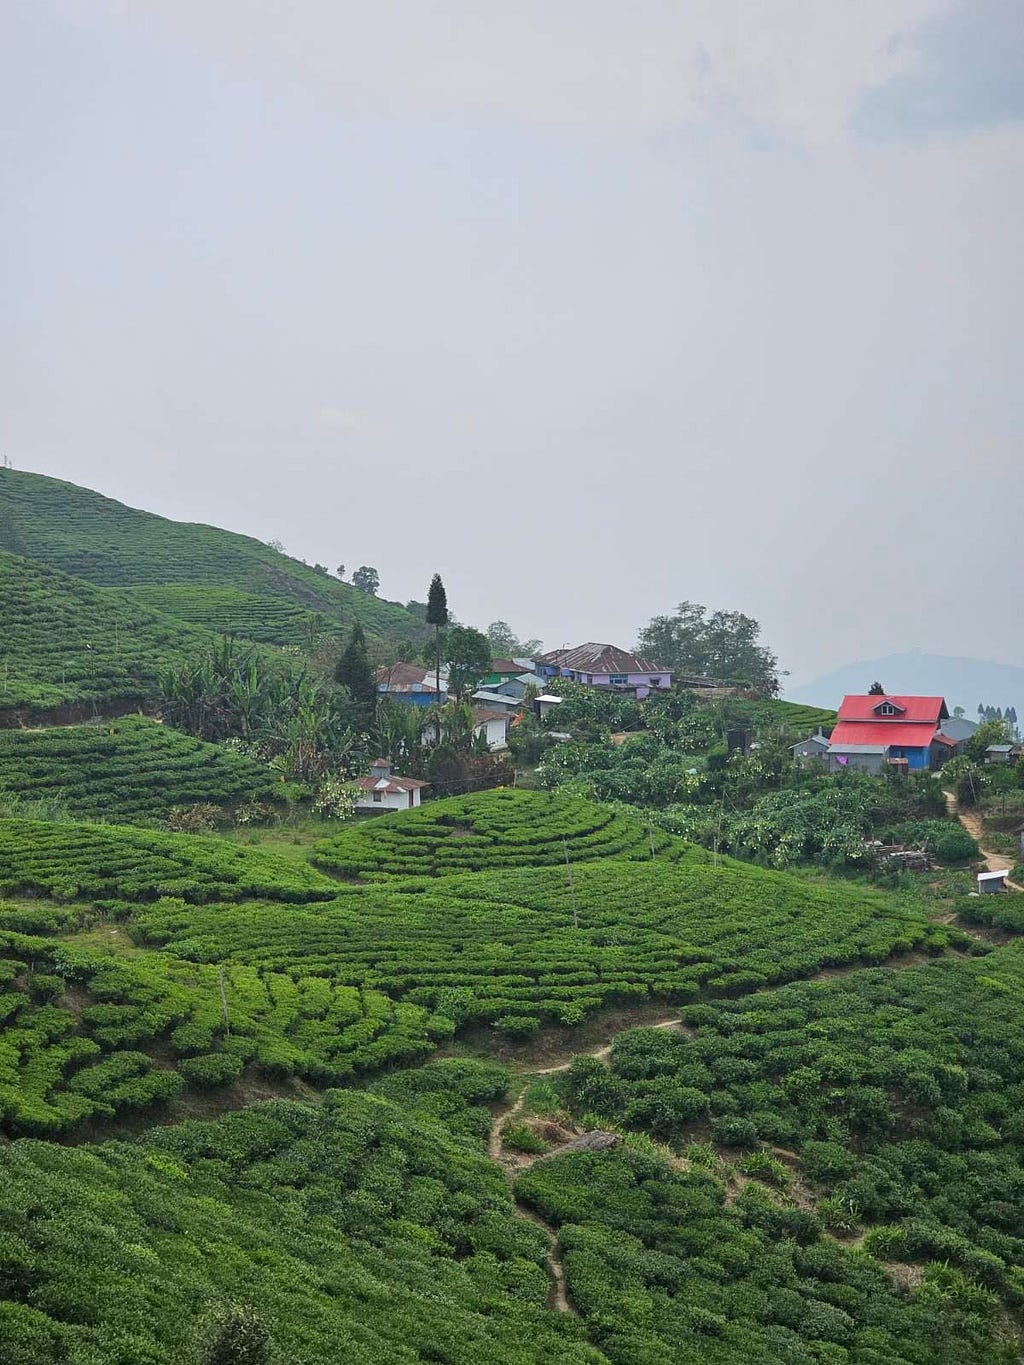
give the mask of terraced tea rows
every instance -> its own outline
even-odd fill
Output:
[[[237,589],[191,584],[168,584],[124,589],[125,595],[151,608],[223,635],[234,635],[257,642],[299,646],[307,644],[326,629],[341,636],[343,629],[337,622],[279,596],[244,592]]]
[[[0,551],[0,712],[23,709],[31,713],[66,705],[105,707],[143,702],[158,696],[156,677],[161,666],[204,652],[216,639],[202,630],[157,613],[118,594],[106,592],[54,570]]]
[[[273,800],[277,784],[265,767],[224,747],[207,743],[143,717],[128,717],[115,722],[37,730],[0,730],[0,789],[28,799],[56,799],[72,815],[121,821],[154,820],[166,816],[172,808],[203,802],[227,807],[250,798]]]
[[[132,508],[76,485],[31,473],[0,469],[0,549],[28,557],[98,586],[200,585],[277,598],[301,609],[321,612],[345,627],[359,619],[368,633],[406,640],[426,637],[424,623],[397,604],[368,595],[255,539],[207,525],[175,522]]]
[[[1024,1303],[1024,1008],[1024,942],[1017,941],[975,962],[948,960],[902,971],[868,971],[821,983],[795,984],[733,1002],[692,1006],[680,1012],[696,1038],[641,1030],[617,1039],[608,1069],[589,1059],[576,1061],[568,1081],[576,1107],[653,1131],[682,1150],[695,1131],[729,1147],[762,1148],[776,1143],[800,1157],[802,1174],[814,1187],[819,1213],[831,1227],[848,1234],[867,1227],[865,1248],[887,1261],[946,1264],[972,1279],[981,1300],[995,1291],[1011,1309]]]
[[[329,899],[335,892],[329,879],[306,864],[261,848],[239,847],[213,837],[178,835],[124,827],[7,819],[0,822],[0,894],[50,896],[62,900],[110,897],[144,900],[170,894],[194,902],[255,897],[298,902]]]
[[[321,1084],[342,1082],[359,1072],[422,1059],[451,1029],[447,1020],[431,1020],[418,1006],[394,1002],[378,991],[234,965],[220,974],[214,967],[195,967],[157,953],[121,958],[44,935],[28,934],[6,925],[45,929],[53,917],[43,912],[33,926],[31,914],[0,908],[0,1017],[4,1022],[0,1053],[0,1126],[8,1132],[59,1133],[90,1119],[107,1118],[169,1102],[188,1084],[205,1090],[232,1083],[251,1062],[266,1076],[300,1075]],[[159,1051],[162,1061],[157,1069],[150,1054]]]
[[[378,874],[430,875],[513,866],[531,867],[612,857],[646,859],[679,845],[669,836],[597,803],[557,792],[520,791],[508,789],[437,801],[411,812],[401,812],[357,825],[318,845],[315,862],[333,872],[350,877]]]
[[[353,888],[329,903],[288,912],[261,905],[191,907],[168,900],[133,912],[130,930],[139,942],[196,962],[249,964],[263,970],[319,975],[342,984],[362,983],[447,1015],[456,1023],[493,1023],[511,1033],[531,1031],[542,1020],[576,1024],[597,1007],[662,999],[680,1004],[700,994],[737,994],[834,966],[885,960],[889,955],[971,943],[958,929],[934,926],[913,912],[902,912],[883,896],[854,889],[827,892],[792,878],[735,865],[715,867],[697,852],[678,864],[641,864],[615,860],[576,867],[572,893],[564,869],[481,874]]]

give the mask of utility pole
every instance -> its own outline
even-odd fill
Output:
[[[574,927],[575,929],[579,928],[577,905],[575,896],[573,875],[568,848],[567,839],[563,835],[563,845],[567,870]]]

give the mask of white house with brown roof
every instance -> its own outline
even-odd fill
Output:
[[[421,791],[430,784],[422,781],[393,774],[388,760],[379,757],[372,763],[370,775],[356,779],[356,786],[361,790],[356,802],[356,810],[375,812],[402,810],[418,807],[421,803]]]

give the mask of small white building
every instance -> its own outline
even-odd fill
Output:
[[[357,779],[356,785],[361,791],[356,803],[356,810],[375,812],[402,810],[418,807],[421,803],[421,791],[430,784],[419,780],[399,776],[392,773],[390,764],[387,759],[379,758],[373,762],[369,776]]]
[[[989,894],[1005,892],[1008,888],[1006,884],[1009,874],[1009,869],[1003,870],[981,872],[977,874],[977,888],[979,894]]]
[[[534,709],[538,719],[543,720],[550,712],[555,707],[559,706],[562,702],[563,698],[555,694],[547,693],[543,693],[534,698]]]
[[[474,736],[484,735],[489,749],[493,752],[507,747],[509,729],[512,717],[508,711],[483,708],[473,708]]]

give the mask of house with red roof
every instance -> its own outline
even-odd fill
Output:
[[[956,742],[942,733],[942,723],[950,717],[943,697],[870,695],[846,695],[839,710],[837,723],[831,735],[827,755],[830,772],[851,768],[880,774],[888,765],[910,771],[924,771],[939,767],[956,752]]]

